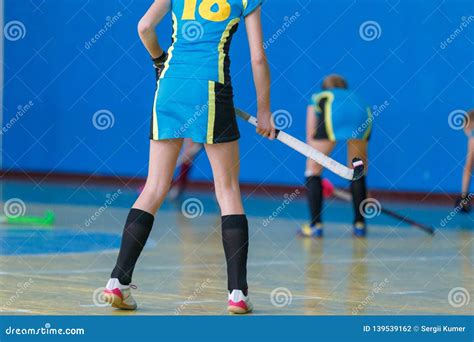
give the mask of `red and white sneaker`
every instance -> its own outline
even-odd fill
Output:
[[[122,285],[117,278],[111,278],[108,282],[105,289],[103,294],[105,302],[109,303],[113,307],[118,309],[127,310],[137,310],[137,304],[132,296],[131,292],[131,288],[137,288],[133,285]]]
[[[234,290],[229,294],[228,301],[228,312],[234,314],[244,314],[252,312],[253,308],[253,306],[251,302],[250,301],[249,296],[245,296],[242,290]]]

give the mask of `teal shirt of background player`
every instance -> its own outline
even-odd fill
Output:
[[[337,88],[324,91],[313,95],[311,102],[318,116],[318,126],[322,124],[322,127],[318,127],[318,136],[321,132],[325,132],[324,138],[334,141],[357,139],[368,140],[372,129],[372,123],[373,119],[371,110],[363,100],[357,95],[349,90]],[[320,136],[316,138],[323,138]]]
[[[169,57],[162,74],[160,78],[190,78],[213,81],[224,84],[230,83],[230,64],[229,51],[232,38],[237,29],[241,20],[258,8],[263,0],[171,0],[172,9],[173,29],[172,44],[168,51]]]

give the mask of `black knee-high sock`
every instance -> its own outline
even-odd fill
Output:
[[[231,293],[232,290],[242,290],[246,294],[248,289],[247,280],[247,266],[248,244],[248,222],[245,215],[230,215],[226,216],[222,216],[222,237],[225,255],[227,263],[228,289]]]
[[[313,226],[317,224],[322,222],[322,213],[323,197],[322,180],[320,176],[311,176],[306,178],[306,186],[310,211],[311,219],[311,225]]]
[[[122,237],[121,246],[116,265],[111,276],[113,278],[118,278],[121,284],[128,285],[131,283],[133,271],[136,263],[145,245],[152,228],[154,220],[154,216],[147,212],[137,209],[132,208],[130,211],[126,221]]]
[[[363,215],[363,208],[360,208],[361,203],[367,198],[367,193],[365,176],[359,179],[351,182],[351,191],[353,200],[354,212],[355,216],[354,218],[354,222],[360,222],[365,223],[365,219]]]

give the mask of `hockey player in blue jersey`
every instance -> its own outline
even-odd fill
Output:
[[[239,185],[240,160],[238,140],[240,136],[236,121],[230,72],[230,58],[229,54],[232,38],[241,21],[245,21],[251,56],[250,56],[257,96],[258,114],[257,133],[272,139],[276,136],[271,122],[270,99],[270,73],[263,45],[260,8],[261,0],[156,0],[139,23],[139,34],[154,63],[156,69],[157,83],[151,120],[149,170],[145,187],[130,211],[123,231],[121,247],[115,267],[104,292],[104,297],[114,308],[134,310],[137,305],[131,294],[130,286],[135,265],[151,231],[155,216],[168,192],[178,157],[184,138],[188,138],[195,142],[204,144],[212,168],[216,193],[222,216],[222,237],[227,266],[228,288],[228,312],[245,314],[253,310],[249,299],[247,280],[248,226],[242,203]],[[165,53],[160,46],[155,28],[170,11],[173,24],[172,45]]]

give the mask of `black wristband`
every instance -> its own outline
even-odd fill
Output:
[[[164,50],[163,52],[160,56],[156,58],[152,58],[152,60],[154,63],[158,63],[162,62],[166,59],[167,55],[167,54]]]

